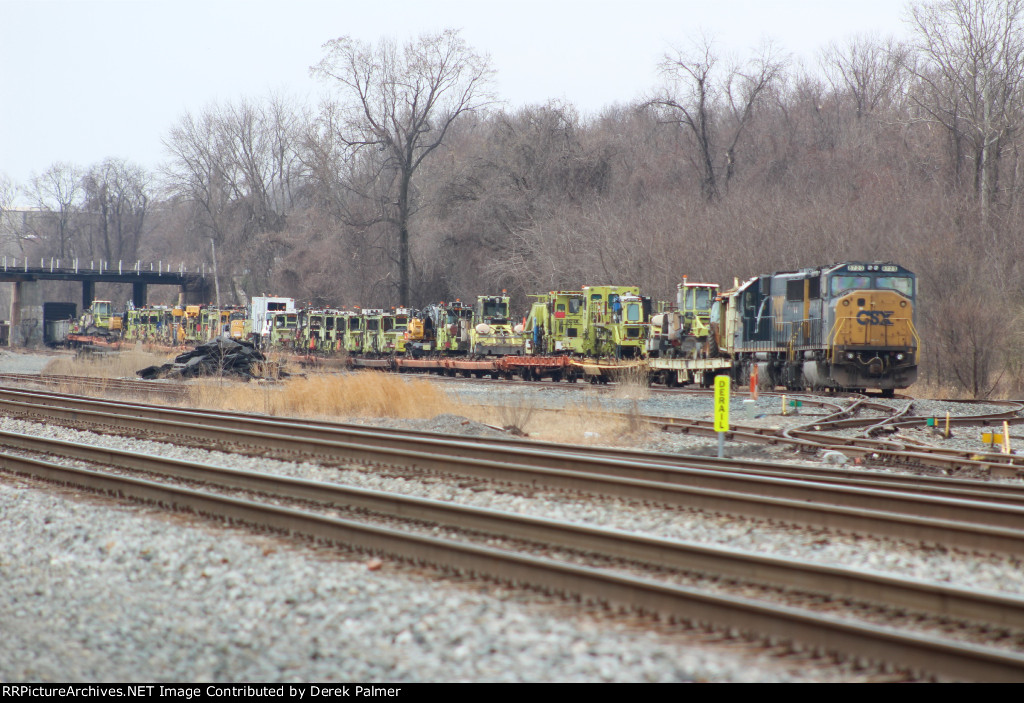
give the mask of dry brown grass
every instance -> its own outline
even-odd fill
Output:
[[[544,410],[535,401],[520,394],[496,391],[491,405],[475,405],[464,402],[428,379],[373,371],[360,371],[340,374],[313,374],[280,382],[246,382],[227,377],[211,377],[191,382],[189,404],[196,407],[263,413],[278,416],[334,419],[357,418],[430,418],[443,414],[454,414],[497,427],[508,427],[513,435],[520,432],[533,439],[574,444],[616,444],[622,446],[640,446],[646,433],[633,418],[609,412],[603,408],[596,391],[580,391],[580,400],[565,410]],[[171,360],[174,356],[134,350],[116,354],[57,359],[46,367],[43,374],[86,376],[94,378],[134,377],[137,369]],[[649,392],[645,382],[628,376],[612,394],[621,398],[644,398]],[[85,394],[103,394],[99,389],[80,389]]]
[[[897,390],[896,393],[918,398],[939,399],[968,399],[969,395],[965,394],[964,389],[957,389],[948,385],[931,382],[918,381],[906,389]]]
[[[175,354],[147,352],[140,349],[135,349],[118,353],[98,354],[79,354],[73,357],[58,358],[48,363],[40,375],[66,375],[96,378],[135,378],[137,371],[146,367],[166,363],[174,358]]]
[[[612,392],[612,397],[636,401],[648,399],[650,396],[649,371],[646,364],[636,364],[627,367],[623,370],[617,373],[615,378],[616,386]]]
[[[467,405],[463,414],[470,419],[497,427],[513,426],[531,439],[568,444],[593,445],[611,444],[626,447],[642,446],[648,432],[629,416],[610,412],[603,408],[597,395],[582,391],[579,400],[570,407],[558,410],[542,409],[530,400],[494,397],[495,405]]]
[[[295,378],[276,384],[246,383],[225,378],[205,379],[191,385],[191,403],[198,407],[265,413],[279,416],[332,418],[352,417],[429,418],[444,413],[465,414],[460,406],[452,401],[445,392],[427,380],[371,371],[332,375],[311,375],[305,378]]]
[[[597,396],[584,391],[570,410],[544,410],[534,401],[512,393],[496,393],[492,405],[473,405],[460,401],[457,396],[427,379],[370,371],[361,371],[334,375],[324,374],[288,380],[282,383],[247,383],[226,378],[205,379],[190,385],[192,406],[262,413],[279,416],[337,419],[361,417],[422,419],[444,414],[454,414],[496,427],[512,427],[533,439],[574,444],[616,444],[622,446],[641,446],[646,435],[630,418],[613,414],[603,409]]]

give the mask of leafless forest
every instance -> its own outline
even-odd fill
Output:
[[[492,91],[493,69],[482,47],[470,47],[456,31],[372,45],[345,36],[323,45],[323,61],[309,69],[331,89],[332,99],[311,106],[282,95],[235,97],[180,117],[163,139],[168,161],[157,173],[115,158],[88,167],[58,162],[29,184],[0,183],[0,208],[19,191],[51,216],[18,243],[27,256],[210,262],[215,247],[222,298],[239,304],[252,294],[292,295],[312,305],[379,307],[467,297],[506,288],[525,311],[529,293],[596,283],[636,283],[655,298],[669,299],[682,275],[731,285],[734,277],[853,259],[898,261],[920,275],[919,327],[923,338],[923,375],[928,382],[977,396],[1024,392],[1024,269],[1024,0],[943,0],[907,6],[913,39],[905,44],[879,36],[860,36],[823,48],[815,65],[797,65],[780,46],[766,46],[733,61],[703,37],[684,42],[659,65],[661,79],[641,98],[583,118],[571,104],[551,103],[509,110]]]

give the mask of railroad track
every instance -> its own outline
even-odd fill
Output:
[[[92,392],[100,394],[134,395],[149,396],[155,395],[174,400],[183,400],[189,398],[189,390],[187,386],[157,381],[146,381],[135,379],[110,379],[78,376],[0,373],[0,385],[21,385],[38,386],[55,389],[70,389],[80,392]]]
[[[20,449],[103,464],[124,471],[142,471],[167,479],[205,484],[203,490],[68,466],[5,453],[0,455],[1,470],[201,514],[216,519],[324,541],[461,574],[529,586],[614,607],[629,608],[661,617],[778,640],[791,640],[804,647],[872,661],[893,662],[908,669],[954,679],[1024,681],[1024,653],[975,644],[931,632],[911,633],[818,610],[682,585],[665,576],[665,570],[706,574],[830,596],[831,602],[861,602],[901,613],[908,609],[928,617],[951,618],[1006,632],[1024,629],[1024,599],[803,563],[565,523],[327,484],[23,436]],[[582,564],[512,549],[507,543],[496,549],[472,540],[433,537],[420,530],[323,514],[336,509],[366,511],[392,519],[442,525],[537,545],[596,556]],[[298,502],[298,506],[271,504],[252,496],[262,494]],[[643,568],[625,569],[604,563],[610,558]],[[253,494],[242,497],[222,494],[233,489]]]
[[[825,410],[828,414],[799,426],[781,429],[748,426],[731,422],[732,429],[725,434],[726,440],[776,445],[786,444],[806,453],[817,453],[823,450],[835,450],[852,459],[870,460],[875,463],[932,468],[952,473],[967,470],[1000,478],[1024,476],[1024,456],[985,451],[973,451],[925,445],[900,438],[879,440],[872,435],[925,426],[937,418],[909,415],[911,398],[901,410],[866,396],[815,396],[798,393],[772,393],[760,396],[799,401],[804,405]],[[1024,402],[989,400],[983,404],[1005,406],[1004,411],[948,418],[950,426],[1001,426],[1004,421],[1011,425],[1024,424]],[[710,420],[618,413],[622,418],[641,422],[663,431],[712,437],[717,435]],[[653,389],[649,392],[710,397],[712,392],[701,389]],[[860,437],[841,436],[828,431],[862,429]],[[591,388],[590,384],[544,384],[559,387]],[[447,382],[484,383],[488,381],[449,378]],[[855,417],[863,411],[877,413],[881,417]],[[844,408],[836,402],[844,397],[854,402]],[[750,393],[734,390],[731,394],[741,400]],[[538,387],[538,382],[514,382],[520,385]],[[957,401],[969,405],[974,401]]]
[[[340,464],[368,463],[522,486],[535,490],[574,491],[639,501],[650,504],[722,512],[856,533],[911,540],[977,552],[1020,553],[1024,550],[1024,511],[1017,486],[959,484],[965,490],[975,490],[971,500],[949,495],[950,485],[908,480],[860,487],[831,472],[799,476],[787,465],[614,451],[567,449],[559,445],[536,446],[528,442],[454,439],[430,433],[375,429],[328,423],[313,423],[232,413],[197,411],[0,389],[0,411],[32,419],[98,428],[117,433],[203,446],[213,446],[260,456],[311,457]],[[16,445],[18,437],[8,436],[4,442]],[[932,486],[930,496],[921,486]]]

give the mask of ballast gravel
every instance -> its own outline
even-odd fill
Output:
[[[694,633],[660,631],[644,621],[597,617],[588,609],[490,583],[452,580],[391,563],[372,571],[363,556],[309,547],[93,497],[82,498],[60,488],[43,488],[0,473],[0,680],[5,681],[581,681],[860,681],[862,674],[823,663],[773,658],[736,641],[718,647]],[[370,470],[248,458],[2,418],[0,429],[353,485],[658,535],[1010,593],[1024,593],[1024,564],[1013,558],[981,557],[910,545],[768,524],[757,520],[666,509],[587,497],[458,486],[441,479],[392,477]],[[703,407],[709,400],[670,398],[642,407],[644,413],[687,416],[680,403]],[[460,418],[446,417],[420,423],[425,428],[482,434],[492,430]],[[709,440],[666,436],[658,438],[658,451],[692,451]],[[632,408],[633,400],[610,400]]]
[[[7,682],[107,681],[286,682],[315,681],[385,682],[464,681],[752,681],[843,680],[841,674],[801,673],[798,663],[773,660],[733,644],[727,655],[686,635],[658,633],[625,623],[598,619],[562,603],[484,583],[444,581],[391,565],[372,572],[362,559],[186,521],[37,489],[6,478],[0,481],[0,542],[5,546],[0,562],[0,680]]]

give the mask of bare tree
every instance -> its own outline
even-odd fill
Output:
[[[824,74],[835,93],[847,95],[853,103],[855,116],[858,120],[871,114],[881,107],[886,107],[898,101],[906,89],[908,81],[909,48],[891,38],[883,40],[871,35],[856,35],[844,45],[833,43],[821,54],[820,63]]]
[[[0,173],[0,238],[0,245],[5,253],[14,251],[11,245],[17,248],[17,252],[23,253],[25,238],[27,234],[22,222],[17,221],[14,212],[18,189],[12,180],[5,173]]]
[[[427,35],[399,47],[394,41],[383,40],[375,47],[346,35],[326,43],[324,59],[310,69],[313,75],[335,84],[342,96],[341,109],[323,116],[330,121],[329,128],[349,153],[361,155],[372,167],[362,182],[353,185],[353,192],[375,203],[375,220],[387,222],[396,229],[399,273],[398,297],[401,304],[410,305],[410,221],[418,207],[413,178],[418,168],[444,141],[453,123],[462,115],[484,109],[492,100],[488,87],[493,74],[488,57],[473,52],[455,29]],[[372,225],[350,208],[350,223]]]
[[[35,226],[40,229],[34,233],[42,243],[48,245],[50,254],[62,258],[74,256],[76,252],[77,223],[76,218],[81,209],[83,193],[81,168],[69,163],[60,162],[52,165],[41,175],[32,177],[28,192],[41,211],[50,213],[50,217],[37,221]]]
[[[953,146],[955,165],[958,171],[964,145],[974,163],[974,188],[984,212],[998,189],[998,162],[1007,140],[1020,130],[1024,77],[1024,0],[941,0],[930,3],[914,3],[910,9],[910,22],[915,32],[920,64],[913,70],[920,83],[920,90],[912,94],[925,119],[940,124],[948,130]]]
[[[151,199],[149,192],[150,176],[143,168],[120,159],[108,159],[89,169],[83,179],[84,209],[91,214],[97,236],[92,248],[94,253],[109,261],[135,259],[145,223]]]
[[[270,280],[273,261],[284,245],[282,234],[306,170],[298,154],[300,136],[306,131],[305,114],[276,95],[263,102],[240,101],[236,104],[209,107],[196,117],[185,113],[163,143],[173,159],[163,172],[170,195],[188,202],[192,208],[191,224],[197,245],[208,251],[211,239],[216,248],[231,248],[235,253],[226,271],[235,302],[243,300],[245,288],[259,289]]]
[[[704,38],[689,51],[676,50],[675,55],[666,55],[660,66],[666,85],[658,96],[646,102],[645,106],[657,109],[665,120],[679,124],[694,140],[697,153],[695,161],[701,176],[701,187],[704,197],[709,200],[717,199],[735,173],[737,144],[751,121],[758,103],[781,76],[787,63],[771,45],[766,45],[758,56],[739,66],[722,71],[711,40]]]

